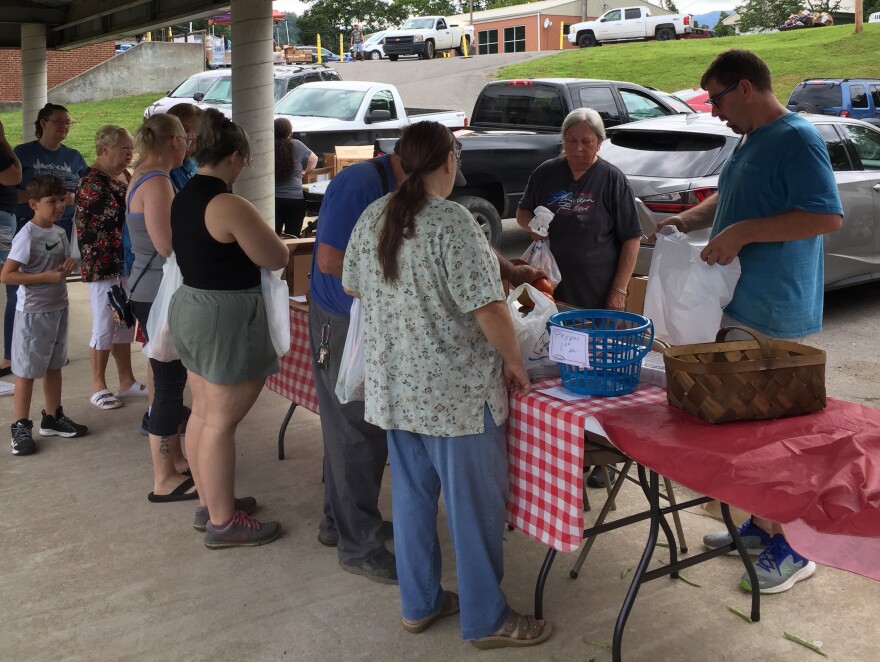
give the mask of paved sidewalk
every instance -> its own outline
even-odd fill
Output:
[[[71,283],[70,365],[64,370],[64,407],[72,418],[91,427],[84,439],[36,438],[40,452],[30,457],[12,457],[8,444],[12,398],[0,398],[4,438],[0,470],[0,660],[159,660],[305,660],[610,660],[610,653],[584,641],[610,642],[615,619],[643,545],[647,525],[637,525],[599,538],[577,582],[567,576],[576,555],[559,555],[548,582],[545,597],[545,616],[554,622],[555,634],[545,646],[519,651],[480,652],[460,640],[457,617],[443,620],[421,635],[409,635],[401,628],[397,587],[376,584],[340,570],[335,553],[315,541],[322,503],[320,422],[316,416],[298,409],[287,432],[287,460],[276,460],[276,433],[289,403],[265,390],[239,430],[237,495],[254,495],[261,504],[256,517],[281,520],[282,539],[261,548],[209,551],[192,527],[194,503],[152,504],[145,497],[152,487],[147,440],[137,433],[146,399],[129,399],[121,410],[101,411],[91,405],[88,351],[90,312],[85,285]],[[737,587],[742,570],[738,559],[725,557],[684,571],[699,587],[663,577],[643,587],[626,629],[624,660],[798,661],[820,659],[816,654],[783,638],[783,630],[821,643],[831,660],[879,660],[875,629],[880,584],[826,567],[788,593],[762,599],[762,622],[750,626],[726,609],[729,604],[748,612],[749,596]],[[535,581],[545,549],[516,532],[507,533],[505,589],[514,608],[531,611]],[[702,535],[719,524],[700,512],[686,512],[682,517],[690,548],[697,552]],[[445,519],[439,523],[445,557],[445,587],[455,589],[455,570]],[[626,486],[617,513],[630,513],[643,502],[635,487]],[[144,380],[146,362],[135,344],[135,375]],[[390,517],[391,484],[387,475],[381,508]],[[31,418],[43,407],[38,386]],[[601,492],[590,490],[594,505],[600,502]]]

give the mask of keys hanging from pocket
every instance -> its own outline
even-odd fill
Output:
[[[331,330],[329,323],[325,323],[322,328],[322,335],[321,342],[318,349],[317,360],[318,369],[325,370],[329,367],[330,359],[329,355]]]

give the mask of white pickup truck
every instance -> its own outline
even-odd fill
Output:
[[[654,39],[661,41],[677,39],[692,30],[693,18],[690,14],[676,14],[653,17],[648,9],[641,7],[622,7],[609,10],[593,21],[582,22],[571,25],[568,36],[569,42],[583,48],[600,45],[604,42],[617,41]]]
[[[371,145],[379,138],[399,136],[402,129],[413,122],[432,120],[454,129],[466,127],[469,119],[464,111],[405,107],[395,86],[390,84],[362,81],[327,81],[302,84],[290,92],[275,105],[275,117],[286,117],[291,121],[295,136],[317,154],[334,151],[335,146],[348,145]]]
[[[449,23],[448,19],[442,16],[428,16],[408,19],[399,30],[391,30],[385,33],[384,51],[389,60],[396,61],[400,55],[417,55],[422,59],[433,59],[438,52],[455,50],[459,55],[463,55],[462,41],[464,37],[469,53],[474,40],[474,29],[471,25],[463,27]]]

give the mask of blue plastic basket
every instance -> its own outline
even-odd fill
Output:
[[[548,321],[548,333],[552,333],[552,327],[559,327],[589,334],[588,349],[590,368],[585,368],[559,363],[562,385],[573,392],[598,396],[615,396],[631,393],[638,386],[642,359],[651,348],[654,334],[652,321],[647,318],[630,312],[606,310],[576,310],[554,314]]]

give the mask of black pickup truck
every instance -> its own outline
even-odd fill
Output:
[[[561,153],[562,143],[560,131],[564,119],[571,110],[581,107],[590,107],[600,113],[606,128],[629,122],[660,116],[694,112],[688,105],[669,94],[631,83],[607,80],[551,79],[503,80],[488,83],[477,97],[469,128],[456,132],[462,144],[461,166],[468,185],[454,190],[450,197],[470,210],[483,228],[492,244],[497,244],[501,235],[501,219],[513,217],[529,177],[537,166]],[[377,152],[386,153],[392,151],[396,139],[379,139],[375,144]]]

